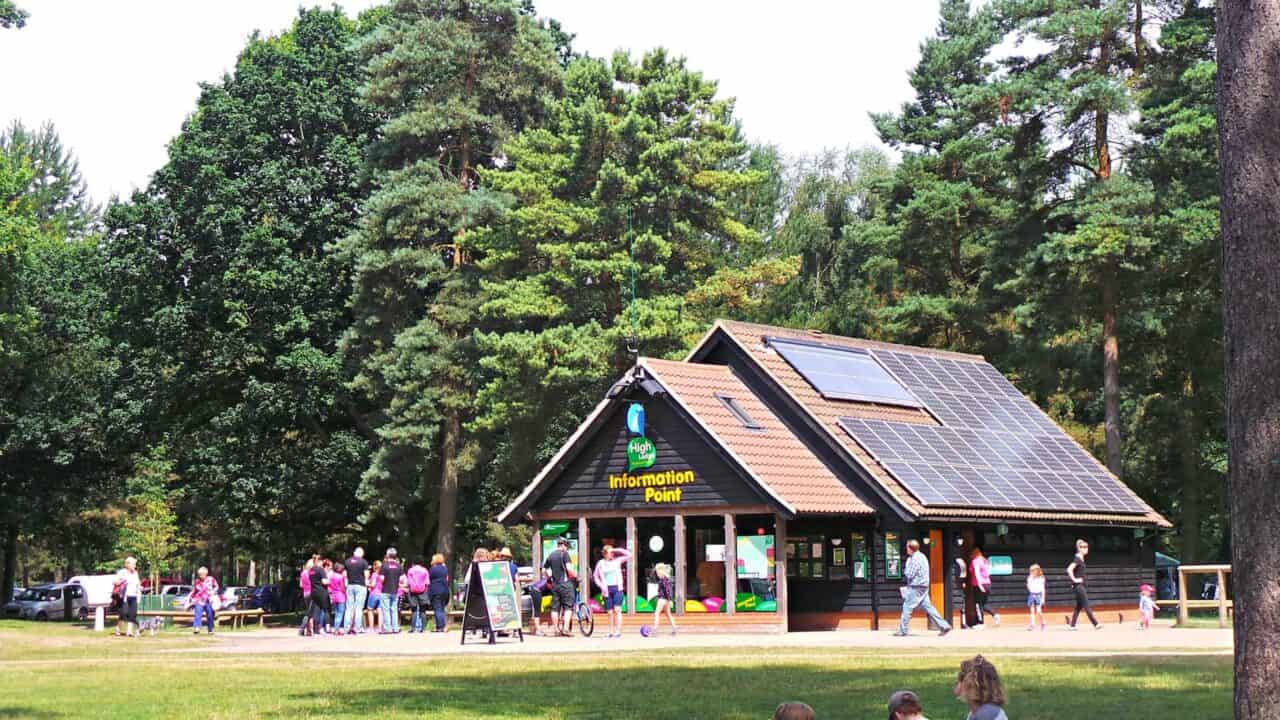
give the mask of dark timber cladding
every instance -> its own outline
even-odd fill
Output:
[[[657,462],[650,468],[627,472],[627,445],[631,437],[625,425],[624,404],[620,402],[595,435],[534,506],[541,511],[586,511],[671,508],[672,512],[693,507],[716,508],[727,506],[762,505],[767,501],[759,492],[748,486],[717,449],[712,446],[682,418],[678,417],[666,397],[646,398],[647,435],[657,448]]]
[[[1008,614],[1026,610],[1025,578],[1031,564],[1040,564],[1046,575],[1050,622],[1059,622],[1073,595],[1064,573],[1079,539],[1090,541],[1089,592],[1098,609],[1128,610],[1143,582],[1155,582],[1154,547],[1168,521],[1130,490],[982,357],[721,320],[683,362],[639,358],[529,485],[498,517],[502,522],[575,523],[580,564],[589,566],[607,542],[625,542],[637,556],[627,573],[627,611],[643,612],[656,586],[655,568],[664,561],[674,566],[675,610],[714,625],[722,618],[785,630],[844,627],[880,629],[896,625],[907,542],[916,539],[931,566],[929,595],[945,614],[974,622],[974,589],[956,585],[954,573],[980,550],[991,559],[991,604]],[[592,594],[591,580],[584,573],[582,592]]]

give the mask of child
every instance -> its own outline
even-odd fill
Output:
[[[923,714],[923,710],[918,696],[914,692],[907,690],[900,690],[891,695],[888,702],[888,720],[927,720]]]
[[[1145,630],[1150,628],[1156,609],[1156,604],[1154,598],[1154,586],[1145,583],[1140,586],[1140,599],[1139,603],[1140,619],[1140,629]]]
[[[1043,632],[1046,625],[1043,613],[1045,598],[1045,586],[1046,580],[1040,564],[1032,564],[1029,569],[1029,573],[1026,583],[1028,594],[1027,604],[1030,611],[1030,624],[1028,630],[1033,632],[1037,624],[1037,618],[1039,618],[1039,626]]]
[[[661,615],[665,610],[671,628],[671,634],[675,636],[677,629],[672,610],[674,599],[674,589],[670,566],[660,562],[653,568],[658,580],[658,595],[654,612],[653,629],[656,634],[659,627]]]
[[[345,622],[347,595],[346,570],[342,562],[332,563],[332,569],[329,576],[330,582],[329,587],[330,601],[332,608],[332,623],[334,634],[341,635],[346,632]]]
[[[787,702],[779,705],[772,716],[773,720],[816,720],[816,715],[813,709],[805,703],[795,702]]]
[[[969,706],[969,712],[965,720],[1009,720],[1003,709],[1006,699],[1002,683],[994,666],[980,654],[971,659],[962,661],[953,692],[956,697]]]

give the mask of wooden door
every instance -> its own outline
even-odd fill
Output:
[[[943,542],[943,532],[937,528],[929,531],[930,592],[930,599],[935,608],[941,613],[945,605],[947,590],[947,573],[948,569],[945,565],[945,556]]]

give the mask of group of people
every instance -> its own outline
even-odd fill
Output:
[[[575,585],[577,578],[573,571],[573,562],[568,550],[569,540],[558,537],[556,549],[545,558],[539,577],[524,590],[531,597],[532,617],[535,634],[548,634],[541,626],[540,611],[543,597],[550,595],[552,618],[556,620],[556,635],[568,637],[571,618],[577,596]],[[609,625],[607,638],[622,637],[624,621],[623,609],[625,601],[624,566],[633,559],[633,554],[625,549],[606,543],[592,573],[592,580],[600,590]],[[663,614],[667,618],[672,635],[676,635],[677,627],[673,611],[675,591],[671,567],[663,562],[653,568],[657,584],[652,630],[656,634]]]
[[[345,561],[336,561],[314,555],[305,563],[298,580],[307,606],[298,634],[307,636],[354,635],[367,633],[396,634],[400,632],[400,605],[403,598],[411,610],[410,633],[425,633],[427,608],[434,610],[434,632],[445,632],[447,625],[446,608],[449,600],[450,578],[443,554],[436,553],[431,559],[429,568],[416,561],[405,569],[395,548],[388,548],[383,559],[368,563],[363,548],[357,547]]]
[[[921,608],[939,629],[939,635],[946,636],[952,627],[940,614],[929,599],[930,571],[926,554],[920,551],[919,541],[912,539],[907,544],[906,550],[908,557],[903,569],[903,585],[901,589],[903,603],[898,636],[909,635],[909,621],[917,608]],[[991,616],[996,626],[1000,625],[1000,616],[990,605],[991,572],[989,562],[980,548],[972,548],[967,563],[964,558],[956,558],[953,576],[960,592],[972,591],[976,616],[973,623],[966,622],[965,614],[961,612],[961,627],[967,629],[983,628],[986,615]],[[1078,538],[1074,556],[1065,571],[1071,583],[1075,607],[1068,624],[1070,630],[1075,630],[1081,612],[1085,613],[1095,629],[1102,627],[1091,608],[1087,590],[1087,557],[1089,553],[1089,543]],[[1046,597],[1046,576],[1040,564],[1031,564],[1026,581],[1027,603],[1030,613],[1029,630],[1047,628],[1043,613]],[[1140,628],[1149,628],[1156,609],[1153,586],[1145,583],[1140,586],[1139,610]]]
[[[965,720],[1009,720],[1005,710],[1006,694],[998,672],[993,664],[981,654],[961,662],[953,692],[956,698],[966,704],[968,711]],[[888,702],[888,720],[927,720],[920,698],[914,691],[900,690],[890,696]],[[787,702],[778,706],[772,720],[816,720],[816,714],[812,707],[802,702]]]

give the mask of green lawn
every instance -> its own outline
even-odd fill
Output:
[[[780,700],[802,700],[814,706],[820,718],[881,718],[888,693],[903,687],[920,692],[932,720],[965,716],[950,692],[959,656],[929,654],[884,656],[870,651],[840,652],[809,649],[721,650],[556,656],[358,657],[311,655],[240,656],[165,652],[198,645],[204,639],[173,633],[140,641],[106,638],[64,626],[0,621],[0,717],[109,719],[116,718],[422,718],[767,718]],[[1124,658],[1040,658],[991,654],[1006,680],[1011,720],[1144,717],[1164,720],[1231,718],[1231,662],[1227,656],[1191,656]]]

